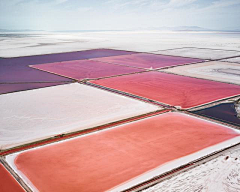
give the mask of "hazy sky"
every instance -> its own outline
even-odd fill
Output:
[[[179,26],[198,26],[213,29],[240,29],[240,0],[0,0],[0,29],[20,29],[55,30],[102,30],[106,29],[111,30],[139,29],[140,28],[144,29],[168,26],[172,27]]]

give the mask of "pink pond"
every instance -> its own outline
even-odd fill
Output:
[[[194,78],[158,72],[143,72],[145,73],[134,74],[126,76],[117,77],[92,81],[89,81],[92,83],[135,95],[154,100],[156,101],[174,106],[180,106],[183,108],[190,108],[208,103],[225,98],[237,95],[240,95],[240,86],[229,84]]]
[[[204,60],[199,59],[170,56],[153,54],[141,53],[138,54],[124,55],[119,56],[107,57],[92,59],[99,61],[112,63],[125,65],[133,67],[146,68],[160,68],[173,66],[178,65],[193,63],[197,62],[201,62]]]
[[[25,192],[25,191],[20,185],[14,178],[1,163],[0,166],[0,191],[3,192]]]
[[[187,156],[205,149],[205,152],[200,155],[205,155],[210,152],[207,148],[221,143],[230,139],[233,139],[239,136],[237,132],[226,127],[183,114],[179,113],[167,113],[137,121],[110,129],[81,137],[72,139],[62,142],[26,151],[21,153],[15,157],[14,163],[21,176],[27,177],[38,191],[65,192],[73,191],[90,192],[95,192],[106,191],[126,183],[139,176],[156,169],[166,164],[179,158]],[[185,157],[187,163],[195,159],[193,158]],[[180,166],[179,162],[176,166]]]
[[[135,52],[121,51],[122,50],[101,49],[95,49],[93,50],[81,51],[77,52],[61,53],[44,55],[30,56],[21,57],[13,58],[4,58],[0,59],[0,83],[4,83],[35,82],[51,82],[68,81],[72,81],[67,78],[48,73],[31,68],[27,65],[30,65],[48,63],[66,61],[92,58],[101,57],[114,56],[116,55],[131,54]]]
[[[89,60],[74,60],[76,61],[71,61],[52,63],[35,65],[31,66],[31,67],[52,73],[71,78],[77,80],[85,79],[86,78],[90,79],[91,78],[97,78],[106,77],[125,74],[130,73],[138,72],[142,71],[140,69],[132,68],[125,66],[118,65]]]

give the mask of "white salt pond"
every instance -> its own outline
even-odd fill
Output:
[[[64,85],[14,93],[4,95],[0,95],[0,120],[1,124],[0,131],[1,138],[0,141],[0,149],[5,149],[47,138],[54,135],[76,131],[101,125],[120,120],[150,112],[160,109],[159,107],[126,97],[88,86],[76,83]]]
[[[232,63],[216,61],[211,61],[213,62],[207,62],[195,64],[180,66],[175,67],[162,70],[163,71],[170,73],[187,76],[199,78],[206,79],[223,82],[236,84],[240,84],[240,65],[237,63]]]
[[[212,60],[226,58],[240,55],[240,51],[228,50],[211,49],[193,48],[178,48],[180,49],[175,49],[159,51],[154,52],[154,53],[168,55],[178,56],[187,57],[204,59],[208,59]]]

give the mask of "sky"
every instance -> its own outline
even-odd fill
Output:
[[[157,29],[161,27],[194,26],[198,26],[203,28],[221,30],[240,30],[240,0],[0,0],[0,29],[8,29],[12,30],[17,29],[46,30],[50,31],[67,30],[122,30]]]

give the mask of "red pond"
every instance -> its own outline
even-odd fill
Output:
[[[25,192],[25,191],[20,185],[14,178],[6,169],[1,163],[0,166],[0,191],[3,192]]]
[[[168,104],[174,106],[180,106],[183,108],[190,108],[218,100],[228,97],[234,96],[240,94],[240,86],[229,84],[194,78],[158,72],[144,72],[146,73],[135,74],[124,76],[98,80],[90,81],[92,83],[128,93],[157,101],[163,103]]]
[[[63,192],[64,191],[80,191],[84,192],[105,191],[117,186],[170,161],[180,158],[232,138],[239,136],[236,132],[221,125],[216,124],[183,114],[179,113],[167,113],[157,116],[148,118],[113,128],[77,138],[20,153],[15,160],[15,164],[18,170],[22,172],[32,183],[39,191]]]

